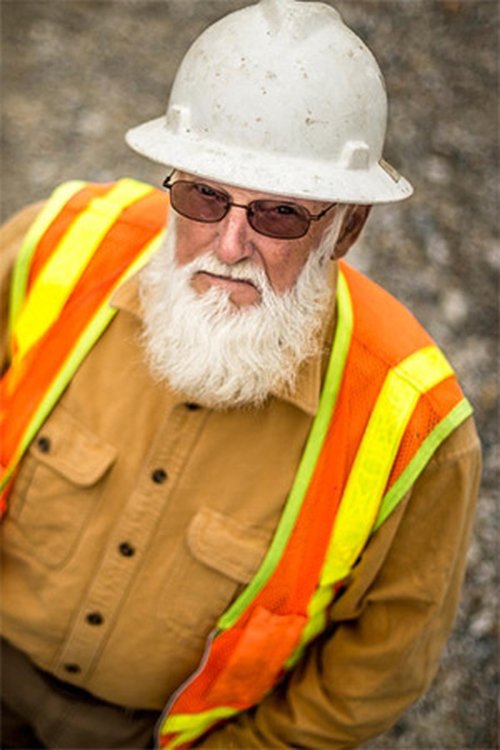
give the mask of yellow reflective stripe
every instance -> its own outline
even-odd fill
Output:
[[[225,630],[232,626],[260,592],[276,569],[285,549],[300,511],[329,427],[332,413],[337,399],[351,340],[353,321],[352,301],[345,275],[339,270],[337,293],[337,327],[317,413],[314,419],[298,469],[276,532],[262,564],[249,584],[226,612],[222,615],[217,624],[218,630]]]
[[[434,345],[430,345],[417,351],[408,357],[396,366],[393,371],[400,376],[408,380],[421,394],[426,392],[448,377],[454,374],[451,366],[441,351]]]
[[[85,181],[70,181],[62,184],[54,191],[30,227],[22,243],[13,271],[9,304],[9,330],[12,334],[14,327],[25,297],[32,257],[41,238],[55,218],[70,199],[86,185]]]
[[[165,717],[160,726],[159,735],[170,734],[178,735],[163,747],[170,748],[175,748],[200,736],[208,730],[212,725],[221,720],[229,718],[240,712],[239,709],[223,706],[195,714],[179,714]]]
[[[56,319],[98,246],[124,209],[154,190],[151,186],[129,179],[125,179],[118,182],[106,195],[93,199],[85,211],[77,217],[61,240],[34,283],[26,304],[20,314],[14,331],[16,339],[18,356],[22,356],[46,331]]]
[[[301,634],[300,642],[286,662],[284,668],[291,669],[299,661],[307,645],[326,628],[327,622],[327,609],[333,600],[335,591],[333,586],[319,586],[310,599],[308,606],[308,621]]]
[[[374,525],[373,531],[380,527],[394,509],[399,501],[414,483],[440,444],[466,419],[473,414],[473,407],[464,397],[435,428],[423,442],[415,455],[402,473],[390,488],[384,497]]]
[[[116,290],[122,284],[142,267],[158,249],[163,238],[165,230],[163,228],[144,248],[131,265],[126,269],[88,323],[54,379],[48,388],[42,400],[38,406],[18,445],[15,453],[1,478],[0,485],[0,490],[5,488],[22,456],[51,411],[87,353],[98,339],[117,312],[117,309],[110,306],[110,300]]]
[[[421,394],[453,374],[451,367],[441,352],[432,345],[415,352],[388,373],[357,453],[343,496],[320,581],[322,585],[334,583],[347,575],[367,540],[376,517],[387,481],[404,432]]]

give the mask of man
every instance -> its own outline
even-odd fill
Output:
[[[372,204],[408,198],[412,187],[382,159],[387,104],[380,71],[368,50],[329,6],[292,0],[263,0],[212,25],[194,44],[179,69],[165,116],[128,133],[132,147],[171,168],[164,184],[170,198],[165,234],[166,199],[152,187],[127,179],[110,186],[73,182],[60,186],[44,207],[22,211],[4,230],[6,258],[12,258],[9,364],[3,383],[6,516],[3,525],[3,742],[6,747],[148,747],[160,713],[158,744],[165,746],[351,748],[389,727],[430,683],[456,608],[479,473],[479,450],[470,410],[443,355],[402,306],[340,261],[360,234]]]

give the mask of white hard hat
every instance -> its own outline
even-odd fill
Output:
[[[336,202],[366,204],[400,201],[412,194],[412,186],[382,159],[387,117],[387,99],[382,74],[370,50],[343,22],[338,12],[324,3],[296,0],[263,0],[226,16],[203,32],[187,52],[176,75],[165,116],[152,120],[130,130],[126,135],[129,145],[144,156],[188,173],[248,189],[281,195]]]

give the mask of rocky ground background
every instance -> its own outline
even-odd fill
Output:
[[[500,266],[497,231],[498,191],[498,3],[494,0],[337,0],[334,5],[374,51],[385,73],[391,104],[386,156],[415,185],[415,196],[407,203],[376,209],[352,260],[406,302],[444,347],[474,405],[485,454],[484,477],[460,613],[436,679],[429,693],[389,732],[366,746],[372,750],[387,748],[484,749],[498,747],[496,692],[497,662],[495,564],[499,526],[494,503],[499,475],[498,427],[498,273]],[[4,218],[28,202],[44,198],[58,182],[76,177],[104,181],[127,175],[159,183],[165,170],[141,159],[125,146],[122,135],[130,126],[162,113],[174,71],[191,40],[214,19],[246,4],[245,0],[1,0],[2,38],[2,153],[1,210]]]

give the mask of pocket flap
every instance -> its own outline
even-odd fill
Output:
[[[193,555],[204,564],[221,572],[230,578],[243,583],[249,582],[257,570],[267,550],[270,540],[270,534],[262,530],[208,508],[202,508],[191,521],[188,532],[188,545]]]
[[[61,407],[58,407],[40,430],[30,447],[30,453],[36,458],[37,462],[44,464],[60,474],[70,481],[81,486],[91,486],[100,479],[116,459],[117,452],[114,446],[97,436]]]

